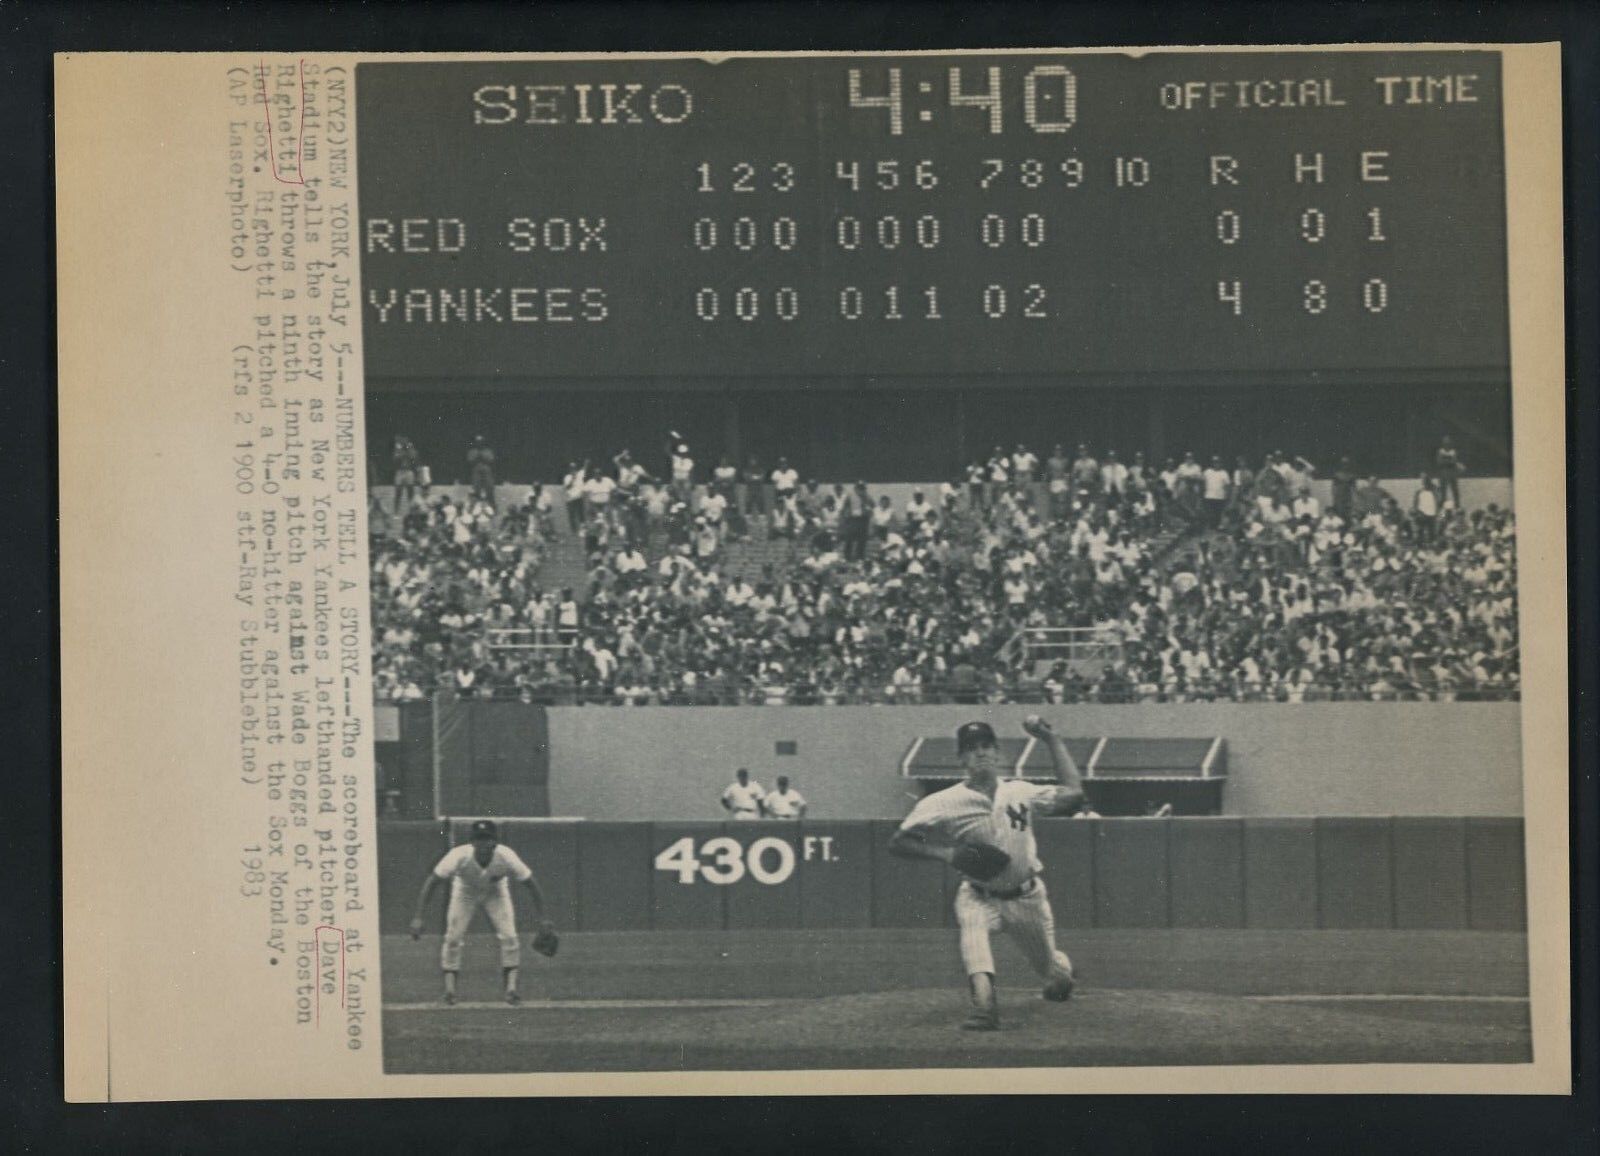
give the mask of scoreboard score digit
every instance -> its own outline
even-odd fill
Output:
[[[366,367],[375,387],[418,379],[522,382],[623,379],[946,378],[1184,382],[1211,380],[1501,382],[1508,371],[1504,172],[1498,56],[1493,52],[1030,54],[361,64],[356,77]]]

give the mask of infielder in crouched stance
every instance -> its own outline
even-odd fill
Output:
[[[998,779],[998,747],[994,729],[983,721],[968,722],[957,731],[957,745],[966,780],[919,801],[890,841],[889,852],[902,857],[936,859],[949,864],[964,876],[953,903],[960,931],[960,951],[968,975],[973,1012],[961,1026],[967,1030],[996,1030],[999,1020],[990,936],[1002,930],[1012,935],[1045,983],[1044,998],[1063,1002],[1073,993],[1071,960],[1055,944],[1053,914],[1042,878],[1033,829],[1035,814],[1071,815],[1084,799],[1079,770],[1061,738],[1037,715],[1028,715],[1023,724],[1026,733],[1050,746],[1058,781],[1055,785],[1032,785],[1021,779]]]
[[[552,925],[544,916],[544,898],[530,868],[511,848],[499,843],[496,823],[481,819],[472,824],[470,842],[453,848],[442,857],[423,883],[410,929],[413,940],[421,937],[424,915],[437,885],[449,879],[450,892],[441,957],[446,1005],[457,1001],[457,976],[460,969],[464,939],[474,912],[482,906],[498,936],[506,1002],[513,1005],[521,1002],[516,986],[521,951],[507,879],[516,879],[527,888],[538,931],[533,942],[534,949],[547,956],[554,956],[559,942]]]

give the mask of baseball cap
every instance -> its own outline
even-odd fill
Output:
[[[470,834],[473,839],[484,837],[493,838],[498,838],[497,825],[491,820],[481,819],[472,823]]]
[[[963,753],[981,744],[997,745],[997,738],[993,729],[988,723],[981,721],[973,721],[963,725],[958,729],[956,737],[958,753]]]

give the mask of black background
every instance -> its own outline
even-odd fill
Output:
[[[78,4],[0,7],[0,106],[14,163],[0,167],[0,202],[12,207],[0,293],[5,389],[0,391],[8,514],[0,523],[10,609],[5,633],[12,772],[24,785],[9,795],[1,842],[10,884],[1,894],[11,962],[4,997],[7,1048],[0,1094],[0,1146],[15,1151],[213,1152],[220,1149],[389,1150],[443,1155],[526,1149],[746,1153],[753,1149],[975,1151],[1005,1145],[1121,1153],[1271,1151],[1589,1152],[1596,1145],[1596,790],[1596,402],[1597,361],[1596,158],[1600,27],[1592,7],[1578,4],[1404,4],[1064,6],[940,5],[777,6],[545,5],[536,10],[477,4],[408,6],[402,18],[385,5],[258,4],[249,9],[205,4]],[[1540,1098],[1268,1098],[1070,1097],[1022,1100],[724,1100],[711,1107],[687,1101],[445,1101],[228,1105],[61,1105],[59,824],[54,547],[54,374],[50,54],[58,50],[270,49],[685,50],[716,46],[781,49],[951,47],[1074,44],[1373,41],[1399,39],[1563,41],[1567,233],[1573,718],[1572,829],[1576,1096]],[[171,830],[151,832],[152,845],[182,846],[184,818],[176,815]]]
[[[1506,367],[1504,180],[1498,57],[1491,53],[1056,55],[402,64],[360,64],[356,78],[366,369],[373,390],[400,379],[437,378],[472,386],[645,377],[692,388],[710,378],[847,378],[886,386],[935,378],[1026,376],[1039,382],[1303,383],[1504,382]],[[1309,81],[1341,106],[1239,107],[1168,109],[1161,98],[1168,86],[1243,78]],[[1385,104],[1376,76],[1472,77],[1472,103],[1405,104]],[[1077,109],[1068,131],[1039,134],[1027,124],[1024,95],[1033,76],[1037,123],[1063,123],[1063,79],[1050,68],[1071,70]],[[605,123],[601,88],[633,84],[639,122]],[[903,132],[893,135],[889,108],[851,106],[850,73],[866,99],[883,99],[899,76]],[[998,92],[1001,132],[985,109],[951,102]],[[1239,184],[1211,179],[1211,157],[1233,157]],[[1386,181],[1361,179],[1365,152],[1381,152]],[[1321,179],[1296,180],[1296,159],[1321,157]],[[462,304],[483,292],[491,308],[446,308],[441,293]],[[510,319],[511,288],[524,289],[523,321]],[[605,311],[581,307],[583,290],[604,293]],[[659,108],[678,124],[656,121],[646,102],[660,92]],[[1382,241],[1370,240],[1372,210],[1379,210]]]

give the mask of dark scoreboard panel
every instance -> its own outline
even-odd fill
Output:
[[[366,370],[374,382],[613,379],[978,378],[992,375],[1065,381],[1504,381],[1508,365],[1501,87],[1496,53],[1027,54],[362,64],[356,73]]]

